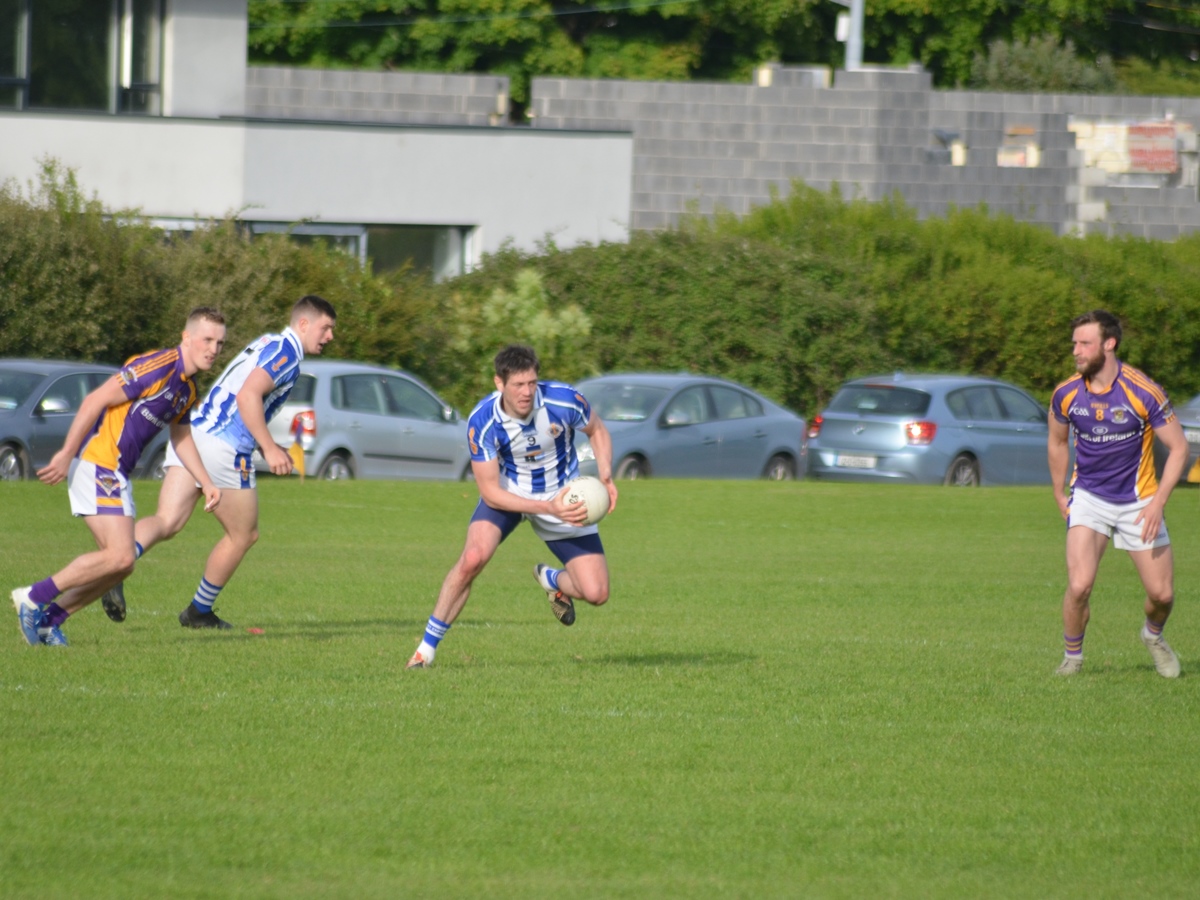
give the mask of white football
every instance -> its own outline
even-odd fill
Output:
[[[598,478],[590,476],[582,476],[568,483],[568,491],[566,497],[567,502],[571,504],[583,502],[587,510],[587,516],[586,521],[588,525],[599,523],[607,514],[610,500],[607,488]]]

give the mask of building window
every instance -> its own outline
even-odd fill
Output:
[[[139,113],[155,115],[161,112],[161,61],[163,0],[0,0],[0,35],[12,36],[0,39],[0,106],[6,108]]]
[[[436,282],[461,275],[470,270],[472,261],[470,247],[473,231],[471,227],[459,226],[388,225],[367,227],[367,255],[372,259],[374,272],[396,271],[407,264],[415,271],[430,274]]]

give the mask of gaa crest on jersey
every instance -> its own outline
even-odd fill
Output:
[[[552,438],[557,439],[564,431],[563,427],[557,423],[553,423],[548,427],[548,432]]]
[[[1118,425],[1123,424],[1127,421],[1127,412],[1125,408],[1121,407],[1117,407],[1112,410],[1111,417],[1113,422]]]

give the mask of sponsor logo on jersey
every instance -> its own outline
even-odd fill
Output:
[[[1127,412],[1125,408],[1119,407],[1113,410],[1111,415],[1112,421],[1116,424],[1124,424],[1127,420]]]
[[[1085,417],[1090,417],[1090,409],[1077,406],[1075,406],[1070,408],[1070,415]]]
[[[1093,428],[1092,433],[1096,435],[1103,435],[1108,433],[1107,427],[1101,426]]]

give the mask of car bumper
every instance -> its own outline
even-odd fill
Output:
[[[942,484],[949,461],[942,453],[928,452],[931,448],[913,448],[908,450],[874,452],[859,450],[826,449],[809,443],[807,469],[809,476],[820,479],[865,482],[897,482]]]

